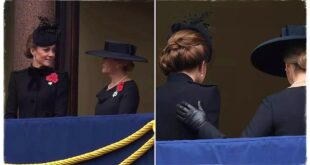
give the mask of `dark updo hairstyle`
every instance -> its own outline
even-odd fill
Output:
[[[162,51],[159,61],[159,65],[161,69],[165,75],[169,75],[171,73],[178,72],[180,71],[194,68],[203,63],[203,61],[207,61],[207,54],[209,51],[206,40],[204,38],[201,34],[195,31],[191,30],[181,30],[174,33],[169,39],[167,44]]]

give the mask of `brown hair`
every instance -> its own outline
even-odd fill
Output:
[[[201,34],[192,30],[180,30],[172,35],[169,39],[166,45],[162,51],[159,61],[159,65],[165,75],[169,75],[170,73],[175,72],[181,71],[186,69],[190,69],[194,68],[202,63],[202,62],[207,60],[207,55],[208,49],[207,44],[205,40]]]
[[[32,59],[33,57],[32,53],[31,52],[31,48],[36,48],[37,46],[37,45],[33,43],[33,40],[32,35],[31,33],[28,37],[26,44],[26,49],[24,53],[24,54],[27,58]]]
[[[306,71],[306,49],[305,45],[297,45],[299,46],[294,46],[288,49],[286,53],[286,55],[284,59],[284,62],[290,64],[294,64],[296,69]]]

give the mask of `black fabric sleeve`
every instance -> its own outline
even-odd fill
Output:
[[[272,105],[269,99],[264,99],[260,106],[259,107],[255,115],[242,134],[243,137],[257,137],[268,136],[272,136],[273,134],[272,110]]]
[[[69,83],[68,74],[66,73],[62,74],[58,74],[62,77],[59,77],[59,81],[57,86],[57,90],[55,104],[55,108],[54,115],[55,117],[66,116],[67,114],[68,105],[68,101]]]
[[[271,136],[273,135],[272,112],[272,106],[271,102],[267,99],[265,99],[260,106],[257,111],[255,115],[247,127],[242,133],[242,137],[256,137]],[[223,134],[216,128],[211,124],[207,122],[199,129],[198,134],[198,138],[203,139],[221,138],[225,138],[227,137]]]
[[[17,94],[16,83],[15,76],[14,72],[12,72],[10,78],[8,89],[8,95],[6,105],[5,114],[5,118],[17,118],[18,104]]]
[[[210,139],[221,138],[225,138],[225,135],[222,133],[215,127],[211,124],[212,123],[207,122],[198,130],[198,138],[201,139]]]
[[[120,104],[118,114],[135,114],[137,111],[138,106],[139,102],[139,93],[137,88],[130,88],[123,96],[120,102]]]

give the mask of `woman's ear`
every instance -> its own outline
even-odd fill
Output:
[[[199,72],[202,73],[206,73],[207,69],[207,64],[204,60],[199,66]]]
[[[286,72],[292,72],[292,74],[295,70],[295,65],[291,64],[285,64],[285,68]]]
[[[295,66],[292,64],[287,64],[286,62],[285,67],[285,69],[288,82],[291,84],[295,83],[293,82],[295,81],[293,81],[295,76],[294,72],[295,70]]]
[[[205,69],[204,69],[207,74],[208,67],[208,63],[205,61],[203,62],[204,64]]]
[[[289,64],[285,63],[285,70],[287,73],[288,69],[288,65]]]
[[[30,51],[33,56],[34,57],[35,57],[36,51],[36,49],[34,48],[30,48]]]

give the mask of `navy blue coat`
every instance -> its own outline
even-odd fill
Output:
[[[203,109],[205,110],[209,121],[215,126],[218,127],[220,108],[220,99],[219,90],[217,86],[211,85],[204,85],[196,83],[187,75],[183,73],[175,73],[169,75],[166,83],[162,86],[157,88],[156,97],[156,132],[157,140],[170,140],[193,139],[197,139],[198,137],[197,133],[193,131],[187,126],[176,119],[176,105],[182,101],[186,101],[193,105],[197,107],[199,99],[201,101]]]
[[[306,97],[306,89],[303,85],[303,87],[299,87],[287,88],[277,93],[272,95],[265,98],[258,109],[254,117],[244,131],[242,136],[249,137],[275,136],[305,135],[306,131],[306,119],[305,115]]]
[[[107,90],[107,86],[102,89],[97,95],[97,103],[96,108],[95,115],[103,115],[124,114],[136,114],[139,103],[140,97],[139,99],[139,94],[137,84],[132,80],[124,83],[124,86],[122,91],[118,92],[118,94],[117,95],[113,97],[114,92],[115,92],[117,87]]]
[[[46,67],[38,69],[39,68],[30,67],[19,71],[15,71],[11,73],[8,91],[8,96],[5,111],[5,118],[24,118],[47,117],[67,116],[68,100],[68,77],[67,73],[63,73],[57,72],[52,68],[48,68]],[[58,77],[58,82],[51,84],[46,80],[46,76],[50,75],[52,73],[57,73]]]
[[[293,88],[287,88],[277,93],[267,97],[263,100],[261,104],[257,110],[255,115],[242,134],[242,137],[255,137],[278,136],[306,135],[306,119],[305,115],[306,103],[306,87],[295,87]],[[226,137],[221,132],[208,123],[206,123],[200,128],[199,133],[199,138],[221,138]]]

